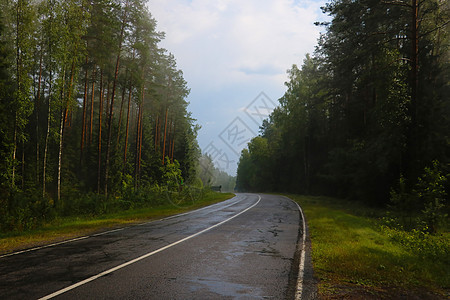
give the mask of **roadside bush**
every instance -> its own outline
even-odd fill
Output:
[[[408,231],[393,228],[383,225],[381,231],[385,234],[394,242],[402,245],[405,249],[422,257],[427,257],[432,259],[437,262],[448,264],[450,265],[450,258],[449,235],[431,235],[426,228],[419,230],[415,229]]]
[[[58,208],[59,214],[62,216],[77,216],[81,215],[86,216],[97,216],[103,214],[107,212],[107,206],[106,201],[104,196],[96,193],[88,193],[86,194],[78,191],[78,190],[73,189],[66,192],[63,204],[62,202]]]
[[[445,185],[447,178],[441,174],[438,161],[434,161],[432,168],[426,168],[424,173],[418,180],[414,193],[420,200],[424,204],[424,208],[421,210],[422,214],[422,221],[431,233],[437,232],[437,228],[445,222],[447,218],[447,214],[445,213],[446,199],[447,194],[445,190]]]
[[[182,170],[181,172],[179,161],[175,160],[171,163],[168,157],[166,157],[166,163],[165,165],[161,167],[161,171],[163,174],[162,178],[161,185],[167,188],[167,190],[176,192],[181,190],[181,189],[184,184],[182,176]]]
[[[46,197],[42,197],[42,191],[38,190],[16,191],[10,193],[0,201],[0,232],[23,231],[36,228],[57,218],[64,217],[95,217],[107,214],[136,209],[166,205],[179,206],[190,205],[203,197],[203,187],[201,182],[195,181],[188,185],[184,184],[178,161],[171,162],[167,157],[167,163],[160,170],[162,174],[160,182],[141,182],[140,186],[136,188],[135,179],[130,175],[121,176],[121,184],[107,198],[102,194],[93,192],[85,193],[83,188],[67,181],[63,183],[61,191],[62,199],[58,202]]]
[[[391,189],[390,197],[391,205],[388,206],[390,210],[394,212],[394,214],[388,212],[388,216],[392,218],[389,219],[390,223],[388,225],[397,227],[402,226],[400,227],[404,229],[411,230],[416,227],[417,219],[417,213],[419,209],[418,198],[412,194],[408,192],[407,187],[406,180],[402,175],[399,180],[398,190]]]
[[[22,231],[36,228],[43,223],[51,220],[55,218],[56,212],[53,206],[53,202],[49,199],[45,197],[42,197],[40,192],[34,189],[30,189],[26,191],[16,191],[10,194],[8,199],[1,208],[0,225],[0,231],[4,232],[11,231]]]
[[[407,185],[404,178],[400,177],[398,188],[397,190],[391,190],[390,204],[391,228],[395,222],[395,227],[410,230],[425,230],[430,233],[436,233],[439,227],[446,227],[447,217],[446,211],[447,201],[447,194],[445,187],[447,180],[440,169],[439,162],[434,161],[432,168],[426,167],[424,173],[418,180],[412,191],[408,191]]]

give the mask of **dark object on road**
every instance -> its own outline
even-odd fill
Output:
[[[211,186],[211,190],[219,192],[221,192],[222,185],[221,187],[221,185],[219,186]]]

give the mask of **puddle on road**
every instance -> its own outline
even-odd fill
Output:
[[[190,287],[191,292],[205,292],[205,290],[211,293],[217,294],[221,297],[229,297],[233,299],[272,299],[273,297],[263,295],[263,291],[259,288],[252,286],[238,283],[230,282],[223,281],[219,279],[205,278],[199,278],[195,279],[191,279],[190,281],[192,284]]]

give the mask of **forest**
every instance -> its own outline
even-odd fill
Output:
[[[198,181],[197,171],[200,152],[196,139],[199,127],[188,111],[186,98],[190,91],[172,54],[158,46],[165,34],[156,31],[156,21],[147,9],[143,0],[7,0],[0,2],[0,176],[0,231],[29,229],[58,216],[85,214],[98,214],[116,209],[125,209],[159,201],[161,193],[168,190],[180,190],[184,184]]]
[[[264,191],[324,195],[350,199],[378,207],[394,207],[399,212],[414,216],[418,213],[431,231],[449,213],[448,196],[450,189],[450,138],[449,31],[450,9],[448,1],[434,0],[333,0],[321,9],[331,18],[329,22],[315,23],[324,29],[313,54],[306,56],[301,67],[294,65],[288,71],[285,94],[279,99],[279,105],[261,127],[260,132],[241,153],[237,174],[237,188],[241,191]]]

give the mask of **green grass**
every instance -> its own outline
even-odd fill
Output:
[[[8,253],[19,250],[43,245],[91,234],[97,232],[158,219],[192,210],[226,200],[234,196],[232,193],[221,193],[209,192],[204,195],[202,199],[192,203],[181,205],[166,204],[154,207],[148,207],[139,209],[127,210],[116,213],[94,217],[90,216],[68,217],[55,220],[36,229],[25,231],[18,231],[6,233],[0,233],[0,254]]]
[[[448,294],[450,286],[450,269],[449,258],[450,236],[447,232],[438,237],[428,236],[426,241],[408,241],[414,238],[412,234],[382,227],[380,220],[384,212],[347,201],[322,197],[315,197],[290,195],[290,197],[299,203],[303,209],[308,224],[312,247],[312,257],[315,275],[319,280],[319,293],[322,298],[340,298],[356,296],[356,298],[389,298],[401,295],[407,295],[411,296],[421,294],[424,298],[428,295],[445,298]],[[425,242],[429,246],[421,247]]]

